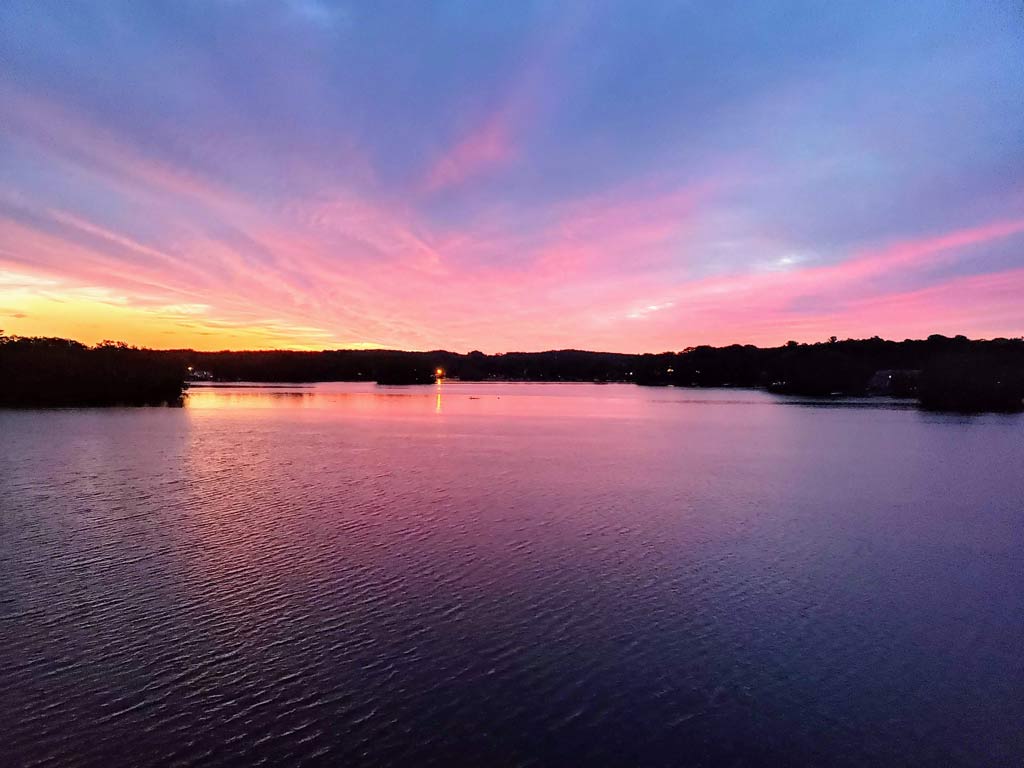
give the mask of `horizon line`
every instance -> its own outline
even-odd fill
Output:
[[[171,353],[220,354],[261,354],[278,353],[301,354],[320,354],[330,352],[388,352],[406,354],[445,354],[465,356],[479,354],[489,357],[522,354],[542,354],[566,352],[628,356],[680,354],[700,348],[723,349],[736,346],[760,349],[776,349],[792,345],[803,346],[823,345],[833,343],[860,342],[877,340],[888,343],[925,342],[935,337],[951,340],[962,339],[971,342],[1024,341],[1024,336],[999,336],[988,338],[971,338],[963,334],[949,335],[934,333],[922,338],[905,338],[900,340],[878,336],[840,339],[834,336],[815,342],[790,340],[780,344],[763,346],[749,343],[735,342],[726,345],[696,344],[677,349],[640,352],[623,352],[607,350],[594,350],[570,347],[535,350],[509,350],[502,352],[483,352],[476,349],[460,352],[442,348],[420,350],[385,347],[326,347],[318,349],[286,348],[264,348],[201,350],[185,347],[163,348],[135,345],[124,341],[107,339],[93,344],[62,336],[23,336],[15,334],[6,335],[0,329],[0,339],[44,339],[72,342],[88,348],[95,348],[110,345],[122,346],[143,351]]]

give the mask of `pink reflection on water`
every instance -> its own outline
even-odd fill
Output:
[[[194,386],[188,392],[186,408],[198,416],[209,411],[221,413],[270,410],[284,413],[315,412],[317,418],[365,418],[378,419],[507,417],[556,420],[579,418],[650,418],[652,400],[692,400],[696,394],[679,390],[651,390],[628,384],[557,384],[500,382],[461,382],[448,379],[434,385],[418,386],[380,386],[372,383],[334,382],[300,385],[262,385],[254,384]],[[716,399],[725,393],[738,398],[740,392],[702,393],[700,399]],[[742,397],[758,399],[764,396],[746,391]]]

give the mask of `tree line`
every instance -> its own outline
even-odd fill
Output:
[[[918,398],[923,407],[941,410],[978,411],[1011,411],[1024,409],[1024,339],[973,340],[935,335],[923,340],[835,339],[813,344],[788,343],[778,347],[735,345],[721,347],[701,346],[657,354],[626,354],[568,350],[498,354],[372,350],[197,352],[190,350],[147,350],[108,341],[93,347],[64,339],[0,336],[0,405],[81,405],[179,403],[188,379],[202,377],[220,381],[300,382],[355,381],[408,384],[433,382],[439,368],[445,377],[472,380],[627,382],[650,386],[713,387],[761,387],[780,394],[814,396],[883,394]]]
[[[0,406],[26,406],[181,405],[186,372],[178,360],[164,352],[130,347],[122,343],[108,341],[92,347],[68,339],[5,336],[0,332]]]

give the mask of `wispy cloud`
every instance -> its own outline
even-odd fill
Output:
[[[701,342],[775,342],[861,333],[895,335],[944,330],[1011,336],[1024,326],[1019,298],[1024,201],[1017,129],[1023,119],[1020,72],[1007,64],[1017,41],[981,10],[969,31],[935,7],[904,11],[920,23],[893,22],[884,10],[819,15],[822,28],[768,23],[752,36],[744,14],[702,12],[684,4],[515,6],[482,13],[470,6],[347,5],[326,0],[283,0],[279,3],[183,4],[171,21],[140,4],[69,14],[64,7],[0,11],[0,104],[0,298],[6,330],[189,346],[368,346],[502,350],[567,346],[630,350],[670,349]],[[736,40],[725,57],[708,35]],[[930,42],[954,40],[937,61]],[[954,129],[931,116],[962,114]],[[806,61],[824,62],[809,85]],[[966,97],[959,84],[985,82]]]
[[[492,115],[482,126],[460,140],[437,159],[429,171],[424,182],[424,189],[429,193],[461,184],[489,170],[500,167],[513,159],[515,153],[510,135],[509,117],[504,113]]]

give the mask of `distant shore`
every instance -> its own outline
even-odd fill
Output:
[[[743,345],[720,347],[703,346],[658,354],[627,354],[567,350],[500,354],[367,350],[198,352],[190,350],[149,350],[109,342],[92,347],[67,339],[0,336],[0,406],[22,407],[180,404],[189,381],[208,383],[256,382],[291,384],[330,381],[360,381],[396,385],[430,384],[445,376],[470,381],[582,382],[618,382],[649,386],[762,388],[780,394],[823,397],[876,395],[915,398],[924,409],[963,412],[1015,412],[1024,410],[1024,339],[977,340],[934,335],[925,340],[888,341],[880,339],[840,340],[766,348]]]

